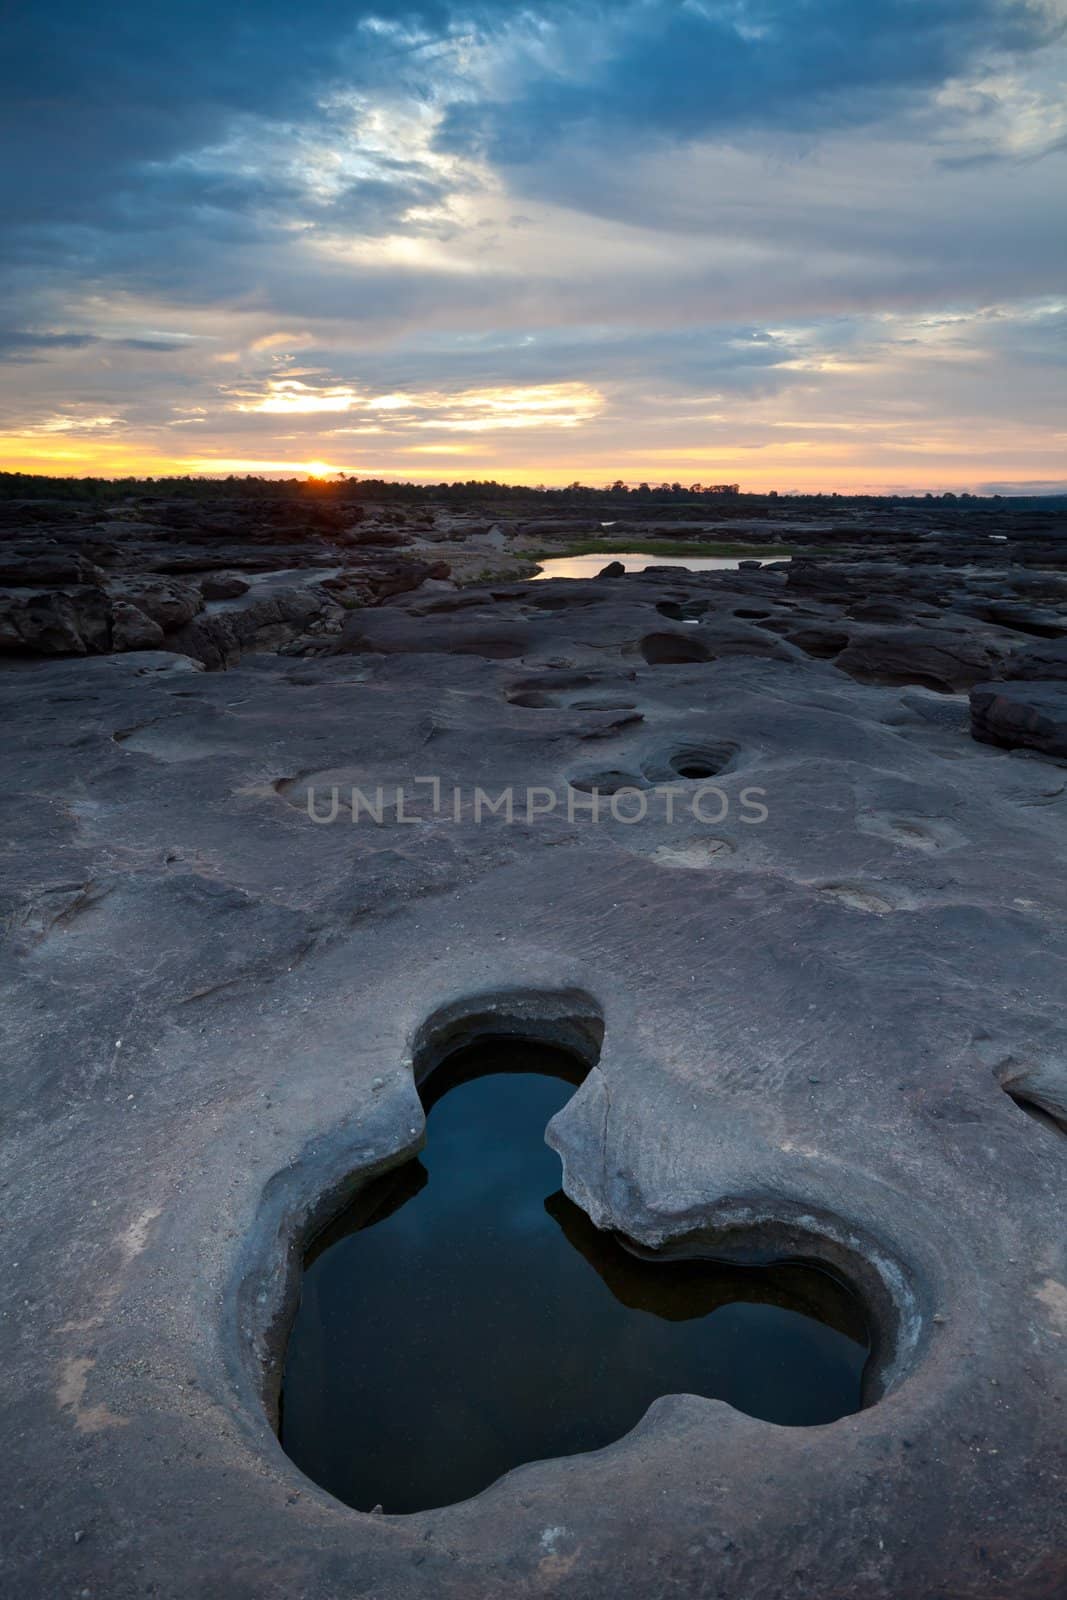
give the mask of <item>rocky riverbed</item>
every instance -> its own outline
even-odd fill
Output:
[[[165,1597],[684,1596],[813,1600],[1055,1600],[1064,1594],[1067,1073],[1067,533],[1050,513],[781,510],[694,524],[686,539],[747,538],[756,568],[698,575],[668,569],[583,581],[522,582],[537,554],[594,534],[577,520],[281,503],[273,507],[5,508],[0,607],[7,1070],[3,1082],[4,1591],[18,1596]],[[866,1305],[874,1346],[864,1410],[825,1427],[780,1429],[698,1396],[666,1396],[607,1450],[521,1467],[472,1501],[407,1517],[351,1512],[302,1476],[276,1442],[277,1385],[305,1242],[367,1179],[411,1158],[425,1131],[413,1077],[457,1041],[500,1031],[582,1045],[592,1070],[548,1130],[569,1194],[593,1220],[647,1250],[816,1261],[846,1277]],[[610,530],[620,541],[680,536],[663,518]]]

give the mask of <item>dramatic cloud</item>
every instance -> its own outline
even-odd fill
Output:
[[[582,136],[631,143],[651,135],[687,140],[743,130],[775,128],[807,131],[868,123],[993,56],[1031,52],[1055,37],[1060,23],[1054,8],[1022,0],[817,0],[741,0],[737,3],[632,0],[603,8],[563,8],[520,24],[502,55],[498,75],[489,74],[486,97],[450,111],[449,132],[460,145],[478,137],[496,160],[538,160],[547,143],[558,145]],[[493,96],[494,75],[502,88],[519,92]]]
[[[384,412],[394,432],[410,427],[469,432],[538,427],[573,428],[597,415],[603,399],[596,391],[575,383],[544,386],[477,389],[455,393],[433,392],[401,392],[361,395],[349,385],[317,385],[296,378],[267,380],[264,393],[257,396],[238,390],[236,410],[294,417],[342,412],[362,419],[363,426],[334,432],[384,432],[375,420]]]
[[[62,1],[10,15],[0,61],[0,120],[8,154],[0,178],[0,224],[7,267],[0,281],[0,362],[16,379],[2,399],[3,463],[64,471],[317,469],[551,480],[729,475],[754,486],[969,486],[1062,481],[1065,209],[1053,201],[1067,178],[1064,0],[620,0],[610,3],[331,4],[84,4]]]

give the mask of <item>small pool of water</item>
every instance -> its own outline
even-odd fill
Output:
[[[546,1123],[571,1097],[585,1070],[561,1050],[500,1039],[468,1049],[438,1068],[422,1091],[429,1114],[425,1154],[369,1185],[310,1250],[284,1372],[280,1434],[285,1451],[308,1476],[353,1508],[399,1513],[435,1508],[473,1496],[520,1463],[597,1449],[624,1436],[662,1394],[687,1393],[719,1398],[754,1416],[788,1426],[822,1425],[859,1409],[868,1344],[864,1312],[854,1295],[827,1272],[802,1262],[743,1268],[707,1261],[642,1259],[593,1224],[560,1190],[560,1158],[543,1142]]]
[[[741,559],[765,560],[757,554],[740,558],[696,557],[677,558],[650,554],[613,553],[587,556],[552,558],[541,563],[541,569],[531,581],[537,581],[553,578],[583,579],[596,577],[611,561],[620,561],[627,572],[642,572],[651,567],[678,567],[694,572],[727,571],[738,570]],[[765,559],[779,562],[782,558],[774,557]]]

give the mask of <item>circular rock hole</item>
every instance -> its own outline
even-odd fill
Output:
[[[705,757],[696,756],[676,758],[672,765],[678,777],[688,780],[706,780],[716,776],[720,769],[717,763]]]
[[[678,782],[706,783],[721,775],[730,768],[737,754],[737,748],[730,743],[693,742],[656,752],[642,763],[645,776],[652,784],[672,784]]]
[[[699,741],[694,740],[691,744],[675,744],[654,750],[641,763],[641,770],[650,784],[707,784],[733,766],[737,756],[737,744]]]

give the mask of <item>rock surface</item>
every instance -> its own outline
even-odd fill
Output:
[[[7,934],[0,1005],[8,1045],[0,1139],[6,1263],[0,1282],[5,1379],[3,1593],[25,1597],[293,1599],[673,1596],[731,1600],[1058,1600],[1067,1590],[1062,1536],[1067,1273],[1062,1204],[1067,1148],[1066,769],[1035,749],[1021,754],[983,742],[1000,717],[1045,716],[1063,681],[1013,679],[973,687],[977,740],[956,678],[929,668],[963,608],[1018,573],[892,559],[696,576],[682,573],[411,592],[341,616],[321,635],[275,591],[206,603],[177,628],[199,657],[164,649],[8,662],[0,673],[7,848],[0,865]],[[634,1431],[602,1452],[524,1466],[470,1502],[408,1517],[352,1513],[306,1480],[281,1451],[269,1421],[303,1242],[349,1186],[409,1157],[424,1137],[411,1061],[450,1030],[520,1027],[552,1036],[575,1020],[604,1034],[598,1064],[548,1130],[569,1193],[595,1221],[649,1247],[805,1254],[853,1274],[881,1340],[867,1410],[826,1428],[781,1430],[696,1396],[664,1396]],[[999,662],[1032,645],[1013,626],[976,618],[975,635]],[[1054,572],[1033,568],[1042,609],[1063,614]],[[351,815],[351,790],[383,791],[379,818]],[[894,621],[851,614],[874,604],[901,608]],[[480,806],[510,788],[514,815]],[[126,588],[122,604],[164,627]]]
[[[241,655],[336,631],[347,608],[370,605],[449,575],[446,561],[396,554],[414,543],[412,535],[392,526],[378,526],[359,505],[323,505],[307,498],[194,504],[146,503],[135,516],[99,516],[62,507],[0,506],[0,591],[0,653],[18,656],[82,655],[160,648],[187,652],[214,669],[232,665]],[[30,538],[25,523],[43,522],[48,530]],[[227,621],[219,623],[209,607],[225,604]]]
[[[1067,640],[1060,639],[1054,642],[1031,645],[1019,650],[1012,655],[1005,668],[1003,676],[1012,679],[1067,680]]]
[[[971,691],[972,730],[976,739],[1008,748],[1024,748],[1036,750],[1051,756],[1067,759],[1067,680],[1027,681],[979,685]]]

